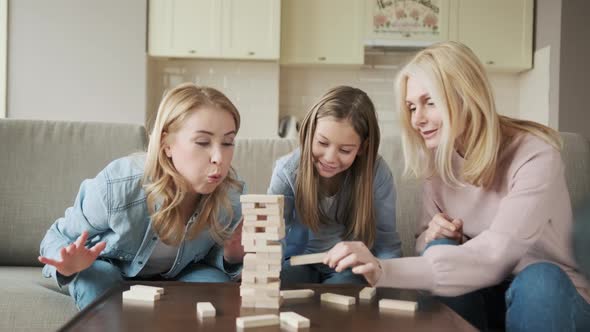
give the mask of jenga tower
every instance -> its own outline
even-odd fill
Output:
[[[280,292],[280,274],[282,262],[282,246],[279,241],[285,236],[285,228],[283,216],[284,195],[242,195],[240,198],[244,220],[242,235],[242,244],[246,253],[243,264],[242,281],[240,292],[243,307],[279,309],[281,303]]]

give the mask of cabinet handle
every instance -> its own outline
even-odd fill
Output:
[[[191,54],[195,54],[196,52],[196,50],[189,50],[190,55]]]
[[[485,62],[487,63],[485,64],[489,65],[493,65],[496,63],[494,61],[490,60]]]
[[[318,60],[321,61],[325,61],[326,59],[326,57],[325,57],[321,56],[323,57],[318,57]]]
[[[255,55],[255,52],[250,51],[249,53],[248,51],[248,55],[251,56]]]

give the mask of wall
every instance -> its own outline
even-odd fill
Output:
[[[561,38],[561,47],[559,77],[559,127],[560,131],[577,132],[590,139],[590,110],[587,103],[589,94],[588,81],[590,74],[590,28],[586,13],[590,12],[590,2],[586,0],[568,0],[562,1]]]
[[[8,118],[16,118],[144,123],[146,107],[146,23],[147,1],[143,0],[56,0],[50,1],[28,0],[12,0],[9,5],[8,32],[9,45],[8,52]]]
[[[0,0],[0,118],[6,118],[6,68],[7,46],[7,16],[8,0]]]
[[[165,91],[183,82],[193,82],[200,85],[210,86],[223,92],[237,107],[241,116],[241,127],[239,133],[239,137],[276,137],[278,125],[279,91],[279,66],[277,62],[265,61],[238,61],[218,60],[166,59],[150,58],[148,79],[150,83],[148,109],[148,123],[150,127],[154,120],[159,102]]]
[[[548,80],[548,114],[541,116],[547,119],[547,124],[553,128],[559,128],[559,106],[560,84],[559,79],[560,75],[561,29],[562,19],[561,14],[562,0],[536,0],[535,5],[535,38],[534,43],[535,51],[534,66],[533,70],[541,69],[546,80]],[[536,97],[545,98],[540,90]],[[529,109],[527,112],[534,112]],[[534,84],[535,80],[530,82]],[[547,94],[547,91],[542,92]]]

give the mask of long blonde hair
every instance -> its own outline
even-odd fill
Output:
[[[178,131],[189,116],[203,107],[209,107],[216,110],[231,113],[237,131],[240,125],[240,116],[238,110],[224,94],[210,87],[200,87],[190,83],[184,83],[167,92],[161,101],[153,128],[150,136],[143,179],[144,189],[147,194],[147,204],[151,217],[153,229],[165,244],[178,245],[182,240],[186,220],[182,220],[180,206],[190,188],[188,182],[178,173],[171,159],[165,154],[165,141],[174,133]],[[210,194],[199,195],[198,203],[199,211],[197,219],[188,232],[187,239],[193,239],[203,230],[208,228],[213,238],[219,243],[228,235],[227,229],[217,222],[221,207],[226,210],[231,218],[233,212],[228,197],[228,192],[232,187],[240,189],[233,167],[230,172],[221,184]]]
[[[397,77],[395,90],[401,119],[403,152],[405,161],[405,173],[424,178],[437,174],[448,185],[458,186],[463,182],[479,186],[488,187],[494,180],[501,151],[513,138],[513,132],[526,132],[536,135],[559,150],[561,146],[561,138],[555,130],[535,122],[510,118],[497,113],[492,90],[483,66],[473,52],[466,46],[457,42],[450,41],[435,44],[417,53],[414,57],[400,72]],[[434,152],[426,147],[420,134],[412,127],[410,110],[405,101],[409,76],[418,79],[424,84],[442,117],[442,126],[440,143]],[[452,155],[460,145],[465,161],[460,175],[454,172],[452,166]]]
[[[300,132],[301,157],[296,180],[296,193],[295,204],[302,223],[316,232],[322,223],[329,223],[328,219],[319,207],[319,202],[321,198],[319,194],[319,175],[314,166],[312,151],[313,138],[315,133],[317,120],[326,117],[332,117],[349,122],[362,141],[358,155],[349,169],[344,172],[349,172],[345,180],[351,186],[350,195],[343,197],[344,201],[338,202],[338,206],[344,208],[343,212],[336,214],[342,217],[346,230],[344,238],[360,239],[371,249],[375,239],[375,213],[373,203],[373,187],[374,171],[380,140],[380,132],[373,104],[365,92],[355,88],[344,86],[339,86],[328,91],[309,111],[302,122]]]

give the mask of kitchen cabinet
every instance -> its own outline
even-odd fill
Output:
[[[364,61],[363,30],[364,20],[364,2],[359,0],[283,0],[282,6],[281,29],[281,46],[280,63],[286,65],[317,64],[361,65]]]
[[[505,71],[516,72],[532,68],[534,0],[454,0],[452,5],[457,7],[453,10],[454,17],[451,18],[451,27],[450,38],[461,42],[469,46],[490,71]]]
[[[272,60],[278,59],[280,44],[280,0],[149,0],[148,53],[153,56],[166,57],[245,59]]]

